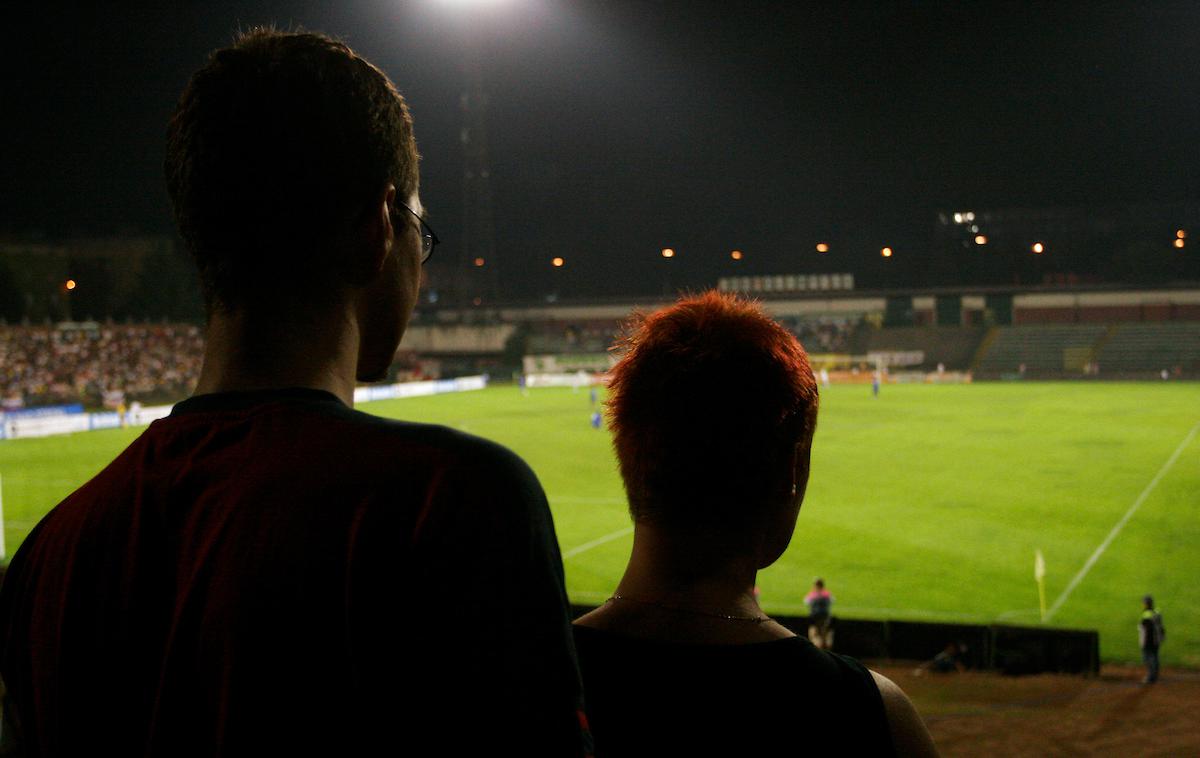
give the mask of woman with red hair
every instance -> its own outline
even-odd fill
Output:
[[[597,755],[734,755],[765,748],[824,750],[871,755],[931,755],[937,752],[910,701],[897,686],[849,658],[818,649],[763,613],[754,595],[756,572],[778,560],[790,541],[806,487],[819,393],[805,352],[794,336],[745,299],[712,292],[688,298],[643,319],[624,343],[625,353],[612,372],[607,410],[634,526],[633,554],[615,593],[604,605],[576,621],[575,634]]]

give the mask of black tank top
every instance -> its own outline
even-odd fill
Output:
[[[575,639],[583,678],[586,708],[598,758],[617,756],[689,756],[762,754],[777,749],[789,754],[895,756],[882,699],[870,673],[854,659],[819,650],[803,637],[740,645],[701,645],[641,640],[587,627],[574,626]]]

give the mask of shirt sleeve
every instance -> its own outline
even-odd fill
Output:
[[[548,501],[534,473],[515,454],[489,443],[483,443],[442,470],[414,530],[411,555],[412,596],[438,620],[436,638],[428,646],[451,651],[442,672],[428,672],[438,697],[461,709],[465,728],[455,735],[448,752],[459,753],[486,734],[487,747],[512,746],[522,755],[586,755],[588,736],[583,728],[582,689],[570,623],[562,563]]]

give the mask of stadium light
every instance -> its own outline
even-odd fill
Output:
[[[738,261],[742,260],[744,256],[742,252],[738,250],[733,250],[730,255],[730,256],[734,261]]]
[[[72,279],[68,279],[65,283],[65,290],[74,290],[77,285],[76,281]]]
[[[819,253],[827,253],[831,247],[826,243],[823,242],[816,245],[816,251]]]
[[[564,263],[564,259],[561,257],[556,257],[552,259],[552,265],[557,268],[563,267]]]
[[[1044,252],[1044,245],[1040,242],[1035,242],[1032,247],[1032,252],[1035,254],[1040,254]]]
[[[985,235],[980,234],[974,237],[974,241],[976,245],[986,245],[988,240]]]
[[[671,258],[675,256],[675,250],[671,248],[663,248],[661,251],[661,256],[664,258]]]
[[[1174,246],[1177,248],[1183,248],[1185,245],[1185,241],[1181,238],[1177,238],[1174,242]]]
[[[884,247],[881,251],[881,256],[885,258],[890,258],[893,254],[892,248],[888,247]]]

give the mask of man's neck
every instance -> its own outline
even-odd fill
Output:
[[[353,404],[359,337],[355,321],[342,315],[333,315],[304,325],[280,318],[258,316],[242,311],[216,311],[211,315],[208,327],[203,365],[195,394],[303,387],[331,392],[349,406]]]

